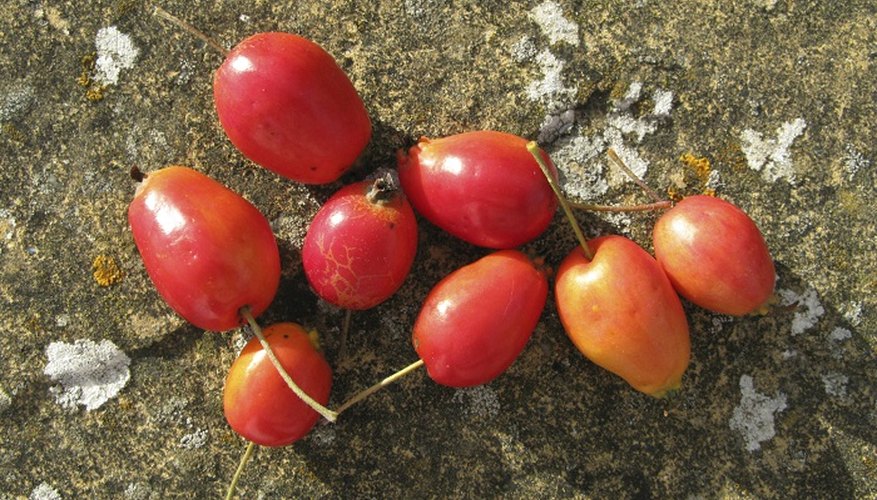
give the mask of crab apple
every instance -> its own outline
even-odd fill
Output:
[[[333,182],[351,167],[370,140],[372,128],[366,109],[354,86],[332,57],[316,43],[296,35],[276,32],[254,34],[239,43],[228,55],[215,74],[213,83],[215,108],[222,126],[232,143],[247,157],[256,163],[283,176],[303,183],[318,184]]]
[[[622,236],[609,235],[590,240],[588,244],[594,259],[587,258],[579,245],[562,262],[557,272],[555,287],[557,309],[566,333],[578,349],[594,363],[623,378],[636,390],[657,397],[679,387],[690,358],[690,341],[687,320],[679,298],[658,263],[636,243]]]
[[[660,217],[654,228],[653,237],[656,258],[679,294],[695,304],[711,311],[738,316],[756,312],[763,308],[773,294],[775,283],[775,268],[763,236],[753,221],[741,209],[726,201],[710,196],[698,195],[685,198]]]
[[[254,443],[265,446],[285,446],[302,438],[309,432],[319,418],[319,414],[291,391],[276,369],[268,359],[258,339],[253,338],[244,348],[230,368],[224,388],[223,405],[226,419],[234,431]],[[332,384],[332,370],[315,346],[307,332],[299,325],[294,323],[278,323],[264,329],[264,337],[285,370],[302,390],[322,405],[327,404]]]
[[[398,290],[407,276],[414,260],[417,247],[417,222],[412,209],[399,188],[393,173],[387,171],[373,180],[367,180],[346,186],[338,191],[322,206],[309,226],[302,248],[302,257],[305,274],[313,290],[323,299],[337,306],[350,310],[361,310],[373,307],[386,300]]]
[[[406,153],[402,150],[397,155],[399,175],[404,190],[415,210],[438,227],[463,240],[479,246],[498,249],[514,248],[532,240],[542,234],[551,222],[557,206],[557,202],[537,163],[525,147],[527,140],[512,134],[494,131],[473,131],[436,139],[423,138]],[[543,158],[550,163],[546,153],[541,151]]]
[[[455,387],[464,387],[485,384],[504,372],[513,362],[525,346],[539,320],[547,298],[548,286],[544,270],[518,250],[499,250],[451,273],[438,283],[428,294],[413,328],[413,346],[425,365],[429,376],[439,384]]]
[[[255,316],[265,310],[274,298],[280,280],[280,263],[278,247],[268,222],[259,210],[241,196],[209,177],[187,167],[172,166],[146,174],[131,172],[140,182],[127,212],[134,240],[148,273],[159,293],[174,310],[189,322],[202,329],[224,331],[241,325],[239,310],[248,305]]]

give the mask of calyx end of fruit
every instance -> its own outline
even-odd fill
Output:
[[[377,171],[373,177],[373,181],[366,195],[367,200],[371,203],[376,204],[385,204],[393,200],[399,194],[400,188],[400,183],[398,174],[394,169],[385,168]]]

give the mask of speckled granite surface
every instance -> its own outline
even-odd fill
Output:
[[[687,305],[692,333],[692,362],[680,394],[654,401],[586,361],[564,336],[551,300],[526,351],[505,375],[486,386],[462,391],[439,387],[421,372],[376,395],[290,448],[260,450],[240,481],[242,498],[357,497],[866,498],[877,496],[875,357],[875,124],[877,120],[877,6],[873,1],[803,2],[789,0],[450,2],[179,2],[169,0],[160,6],[197,26],[227,47],[256,31],[285,30],[314,39],[335,56],[360,91],[376,128],[372,142],[346,183],[393,162],[395,150],[415,138],[491,127],[540,140],[562,170],[565,189],[572,199],[627,204],[643,196],[610,169],[603,154],[610,145],[657,190],[688,194],[709,189],[745,208],[762,228],[778,266],[778,301],[767,316],[731,320]],[[12,0],[0,6],[0,432],[0,498],[208,498],[222,495],[244,447],[221,416],[222,381],[244,334],[202,332],[186,324],[164,305],[149,281],[127,228],[125,209],[135,187],[126,172],[134,164],[147,171],[171,163],[187,164],[220,180],[253,201],[269,218],[280,242],[284,271],[280,292],[262,321],[294,320],[319,329],[336,375],[333,405],[415,359],[408,332],[424,296],[443,275],[485,253],[446,236],[422,220],[419,254],[412,275],[396,298],[372,311],[355,314],[348,358],[338,358],[340,312],[316,301],[301,273],[298,251],[310,217],[341,183],[317,188],[302,187],[250,164],[226,141],[212,107],[212,74],[223,56],[189,34],[153,16],[152,5],[136,1],[88,2]],[[591,234],[625,233],[648,247],[653,214],[603,217],[583,213],[580,219]],[[556,266],[575,242],[559,213],[548,233],[528,247]]]

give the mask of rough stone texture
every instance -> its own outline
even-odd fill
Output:
[[[860,498],[877,496],[877,403],[875,397],[877,332],[874,125],[877,121],[877,4],[870,0],[831,2],[785,0],[484,2],[431,0],[395,2],[167,2],[161,5],[229,46],[257,30],[286,30],[310,37],[334,55],[360,91],[375,125],[374,139],[347,182],[393,162],[394,151],[420,135],[436,136],[489,127],[540,139],[558,157],[568,192],[606,203],[643,201],[643,196],[605,163],[605,147],[611,144],[657,188],[687,194],[710,187],[747,210],[763,230],[777,263],[779,300],[767,316],[731,319],[686,306],[692,329],[692,362],[680,393],[659,401],[637,393],[578,354],[563,333],[551,300],[526,351],[506,374],[485,387],[460,391],[439,387],[421,372],[382,392],[288,449],[260,449],[241,480],[240,493],[245,498],[318,497],[774,497]],[[154,16],[146,2],[12,1],[0,7],[0,413],[0,498],[110,498],[214,497],[223,493],[244,447],[221,416],[221,390],[241,333],[201,332],[172,314],[153,290],[127,228],[126,207],[134,188],[126,170],[184,163],[215,177],[253,201],[274,224],[282,249],[284,272],[279,295],[261,321],[294,320],[321,330],[328,359],[337,368],[333,404],[416,359],[407,336],[421,300],[440,277],[483,254],[422,222],[421,246],[412,275],[397,297],[372,311],[354,314],[349,358],[338,360],[338,331],[344,314],[317,302],[301,275],[298,250],[309,219],[339,184],[306,189],[246,162],[225,138],[212,110],[211,77],[222,56],[199,40]],[[130,379],[118,396],[92,411],[57,403],[58,385],[44,373],[49,343],[109,340],[130,358]],[[623,232],[650,249],[649,232],[657,214],[609,217],[581,214],[589,233]],[[547,233],[528,247],[556,265],[575,243],[560,215]],[[127,35],[137,52],[129,68],[130,48],[115,38],[116,60],[95,54],[97,33]],[[712,177],[698,176],[680,157],[708,159]]]

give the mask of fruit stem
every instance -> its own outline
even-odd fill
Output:
[[[587,243],[587,241],[570,207],[561,191],[560,187],[542,157],[538,144],[534,141],[531,141],[526,144],[527,149],[536,160],[544,176],[548,182],[571,225],[583,251],[585,256],[588,260],[592,260],[594,255]]]
[[[253,454],[255,447],[255,442],[249,441],[244,453],[242,456],[238,466],[233,476],[225,497],[226,500],[232,500],[236,486],[244,470],[247,463]]]
[[[607,155],[614,164],[620,169],[634,182],[640,187],[656,202],[663,201],[663,198],[655,191],[650,187],[641,179],[626,165],[612,148],[607,149]]]
[[[420,359],[415,362],[387,377],[370,387],[356,394],[351,398],[340,406],[335,412],[339,415],[350,407],[374,393],[419,368],[425,363]]]
[[[600,212],[640,212],[667,209],[672,207],[672,202],[668,200],[665,200],[652,203],[629,206],[619,206],[569,202],[570,206],[575,209]]]
[[[277,370],[281,377],[295,394],[304,402],[327,420],[331,422],[335,422],[337,418],[337,413],[325,407],[305,393],[293,380],[277,358],[264,336],[261,329],[255,320],[248,306],[244,306],[241,310],[241,314],[245,318],[254,334],[259,340],[268,358]]]
[[[396,196],[399,191],[399,182],[398,175],[395,170],[387,169],[382,169],[377,172],[373,182],[365,196],[369,202],[375,204],[381,204],[389,202]]]
[[[154,9],[154,14],[172,23],[196,37],[224,55],[228,56],[229,50],[224,47],[214,40],[190,24],[169,13],[160,7],[156,6]]]

